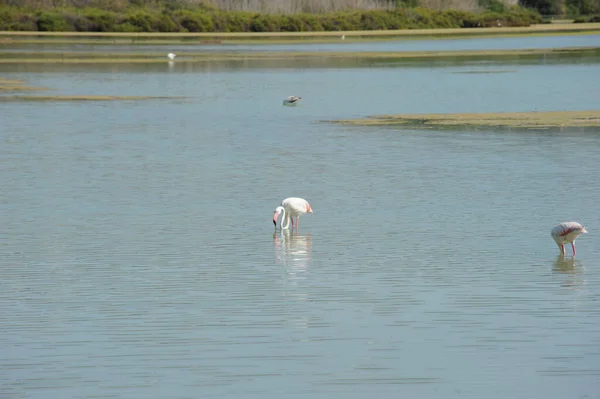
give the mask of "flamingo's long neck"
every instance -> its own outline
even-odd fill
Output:
[[[285,208],[283,208],[282,214],[281,229],[283,230],[288,229],[290,221],[290,220],[287,213]]]

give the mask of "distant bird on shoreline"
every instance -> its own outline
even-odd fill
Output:
[[[305,199],[296,197],[290,197],[283,200],[280,205],[274,210],[273,221],[275,228],[277,227],[277,222],[279,215],[283,212],[280,223],[281,230],[287,230],[291,220],[292,230],[296,229],[297,231],[299,224],[299,217],[304,214],[309,213],[314,213],[309,203]],[[294,224],[294,216],[296,220]]]
[[[563,222],[556,226],[551,230],[551,236],[555,241],[561,251],[561,254],[565,255],[565,250],[564,245],[570,243],[572,247],[573,255],[576,256],[575,241],[580,234],[587,233],[587,231],[584,226],[577,222]]]
[[[299,100],[303,98],[296,96],[290,96],[283,100],[283,105],[291,106],[296,105]]]
[[[169,59],[170,60],[174,60],[176,58],[176,54],[172,53],[168,53],[167,56]]]

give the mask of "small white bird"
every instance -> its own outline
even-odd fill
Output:
[[[169,59],[170,60],[174,60],[176,58],[176,54],[172,53],[168,53],[167,56]]]
[[[294,96],[290,96],[283,100],[283,105],[289,106],[293,106],[297,104],[297,103],[301,98],[302,97]]]
[[[298,229],[300,215],[307,213],[314,213],[309,203],[304,198],[290,197],[283,200],[280,205],[274,210],[273,221],[275,228],[277,227],[277,222],[279,215],[283,212],[280,223],[280,226],[282,230],[288,229],[290,221],[292,225],[292,231],[294,228]],[[294,216],[296,220],[294,224]]]
[[[575,241],[579,235],[583,233],[588,233],[584,226],[577,222],[563,222],[556,226],[551,230],[551,236],[555,241],[564,256],[565,250],[564,245],[570,243],[572,247],[574,257],[576,254]]]

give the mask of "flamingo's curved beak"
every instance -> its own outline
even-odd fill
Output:
[[[277,221],[279,213],[277,212],[275,212],[273,218],[273,223],[276,228],[277,225]]]

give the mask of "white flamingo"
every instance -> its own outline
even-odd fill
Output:
[[[294,228],[298,229],[300,216],[306,213],[314,213],[309,203],[305,199],[296,197],[290,197],[283,200],[280,205],[274,210],[273,221],[275,228],[277,225],[278,216],[283,212],[280,223],[280,226],[282,230],[288,229],[291,220],[292,227],[292,231]],[[294,224],[294,216],[296,220]]]
[[[172,53],[168,53],[167,56],[169,59],[170,60],[174,60],[176,58],[176,54]]]
[[[565,250],[564,245],[570,243],[572,247],[574,257],[576,254],[575,241],[578,236],[583,233],[588,233],[584,226],[577,222],[564,222],[554,227],[551,231],[551,236],[555,241],[564,256]]]
[[[301,97],[295,96],[290,96],[283,100],[283,104],[291,106],[292,105],[296,105],[300,99],[302,99]]]

